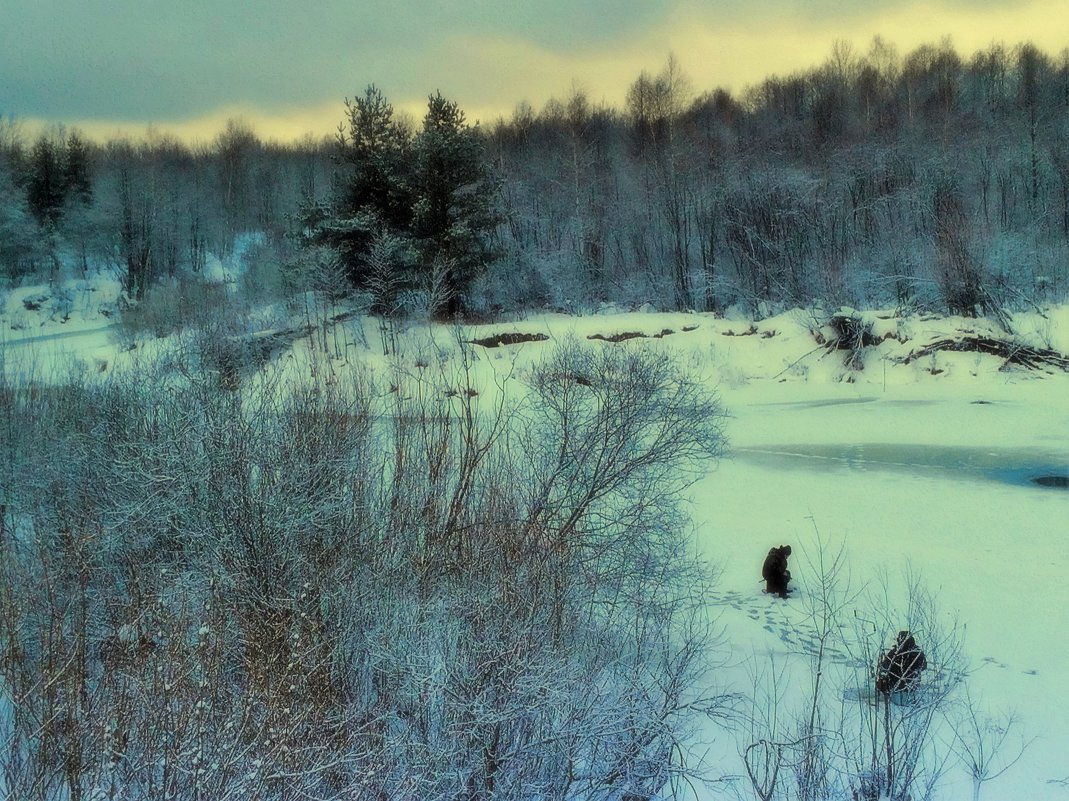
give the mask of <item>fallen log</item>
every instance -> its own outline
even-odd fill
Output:
[[[649,334],[635,331],[623,332],[611,335],[606,335],[599,333],[592,334],[587,336],[587,340],[593,340],[614,343],[618,343],[637,338],[650,338],[659,339],[675,333],[674,329],[664,328],[659,333]],[[694,326],[689,330],[695,330],[698,326]]]
[[[985,353],[1004,359],[1006,364],[1018,365],[1031,369],[1042,369],[1046,367],[1052,367],[1069,372],[1069,356],[1050,349],[1033,347],[1009,341],[986,336],[972,335],[959,338],[938,340],[895,360],[898,363],[905,364],[940,351]]]
[[[541,333],[528,334],[528,333],[511,332],[509,333],[499,333],[485,338],[469,340],[470,343],[481,346],[485,348],[496,348],[502,346],[545,341],[549,339],[548,335]]]

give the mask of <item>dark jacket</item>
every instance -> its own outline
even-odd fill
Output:
[[[906,630],[898,633],[896,644],[882,656],[876,672],[876,690],[882,693],[902,692],[914,689],[919,681],[921,672],[927,667],[927,661],[924,653],[918,646],[912,634]]]
[[[787,568],[787,559],[791,553],[791,546],[774,547],[769,551],[762,568],[762,577],[766,584],[766,592],[786,597],[788,583],[791,577],[790,572]]]

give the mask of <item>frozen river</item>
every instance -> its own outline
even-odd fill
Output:
[[[941,616],[961,622],[970,694],[992,711],[1018,711],[1023,735],[1036,738],[1014,769],[984,788],[984,798],[1069,799],[1069,716],[1060,713],[1068,701],[1069,637],[1062,622],[1068,603],[1069,492],[1061,487],[1069,473],[1069,409],[1063,381],[997,388],[984,403],[957,388],[910,388],[888,397],[851,397],[849,387],[800,388],[813,397],[794,402],[791,387],[750,386],[721,393],[732,418],[727,428],[732,453],[694,491],[697,534],[703,553],[723,570],[717,590],[711,597],[735,661],[724,673],[745,693],[762,661],[791,662],[793,676],[806,676],[809,610],[822,541],[826,552],[845,548],[844,582],[855,598],[843,612],[847,618],[873,614],[866,589],[884,597],[888,615],[907,626],[907,601],[893,590],[907,573],[919,577],[935,595]],[[771,545],[791,544],[795,593],[786,603],[762,595],[760,564]],[[972,798],[972,784],[951,756],[939,798]],[[738,745],[719,738],[721,758],[742,772]]]

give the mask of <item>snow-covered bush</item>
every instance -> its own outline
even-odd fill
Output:
[[[10,708],[0,762],[4,793],[19,798],[586,798],[651,797],[688,771],[678,745],[696,711],[717,715],[721,701],[704,675],[709,642],[701,591],[707,574],[688,552],[679,501],[686,484],[720,447],[720,408],[706,392],[652,352],[568,345],[488,401],[477,386],[423,367],[396,372],[391,389],[375,387],[359,372],[299,387],[268,371],[228,391],[191,361],[166,376],[147,370],[99,384],[58,388],[6,387],[0,433],[3,503],[34,523],[19,537],[4,529],[0,542],[0,708]]]
[[[128,300],[120,305],[121,314],[119,323],[122,337],[136,340],[140,335],[149,334],[155,337],[164,337],[187,328],[203,325],[213,318],[219,318],[228,314],[231,308],[224,289],[218,285],[205,282],[198,275],[184,274],[173,279],[161,281],[150,286],[141,300]]]

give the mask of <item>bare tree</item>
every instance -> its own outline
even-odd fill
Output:
[[[992,713],[984,710],[981,699],[974,699],[966,687],[962,701],[948,722],[951,727],[959,760],[969,773],[973,783],[973,801],[979,801],[983,784],[996,779],[1008,772],[1021,758],[1031,743],[1020,731],[1021,721],[1014,710]]]

